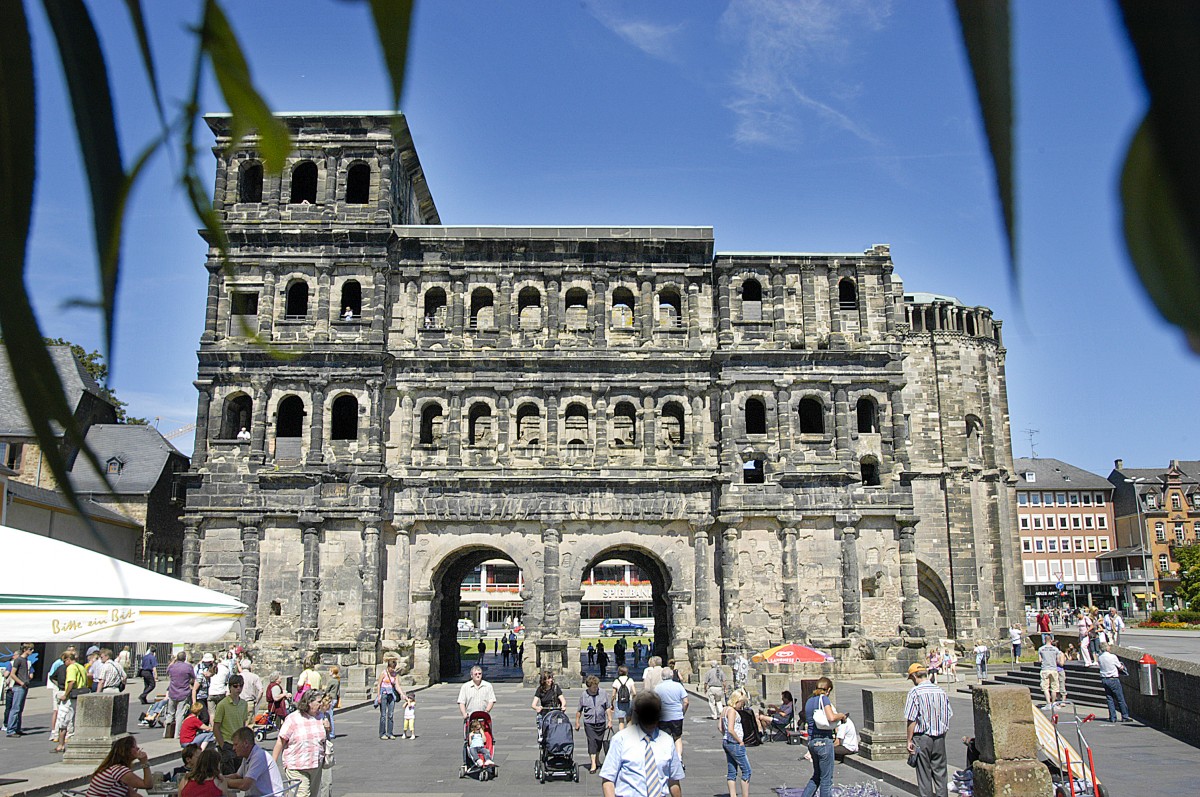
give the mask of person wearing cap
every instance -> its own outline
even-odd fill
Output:
[[[925,665],[915,663],[908,668],[908,676],[914,685],[909,691],[905,703],[905,717],[907,721],[907,749],[910,755],[915,753],[917,758],[916,765],[919,797],[947,797],[947,763],[945,741],[952,715],[952,711],[947,693],[939,686],[928,682],[929,674]]]

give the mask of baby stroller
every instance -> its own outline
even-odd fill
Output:
[[[571,720],[563,710],[555,709],[547,712],[541,717],[539,727],[539,758],[535,763],[535,778],[541,783],[556,779],[579,781],[579,774],[573,758],[574,747]]]
[[[484,738],[484,746],[487,751],[488,760],[494,760],[495,747],[490,714],[485,711],[477,711],[471,713],[464,724],[463,762],[459,777],[464,778],[469,776],[481,782],[497,778],[497,768],[495,764],[487,765],[472,757],[470,743],[470,726],[476,720],[480,720],[482,724],[482,731]]]
[[[168,702],[166,697],[155,702],[145,711],[139,716],[138,725],[142,727],[152,728],[163,727],[163,718],[166,712]]]

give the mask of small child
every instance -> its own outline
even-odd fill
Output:
[[[483,731],[483,722],[479,718],[470,722],[468,742],[472,759],[477,761],[482,766],[493,766],[494,764],[486,747],[485,737]],[[409,707],[406,706],[406,714]]]
[[[416,739],[415,728],[415,708],[416,704],[415,697],[409,695],[405,704],[403,719],[403,730],[401,738]]]

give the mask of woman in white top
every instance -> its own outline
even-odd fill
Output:
[[[742,797],[749,797],[749,785],[752,772],[746,752],[742,720],[739,710],[745,708],[747,701],[746,691],[737,688],[730,696],[728,703],[721,715],[722,746],[727,760],[727,783],[730,797],[736,797],[736,778],[740,769],[742,783]]]

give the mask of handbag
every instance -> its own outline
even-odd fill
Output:
[[[822,697],[813,713],[812,718],[813,724],[816,729],[825,730],[833,730],[836,724],[829,721],[824,709],[825,705],[830,705],[827,698],[823,696]]]
[[[918,762],[918,753],[915,751],[908,755],[907,762],[908,766],[916,769]]]

